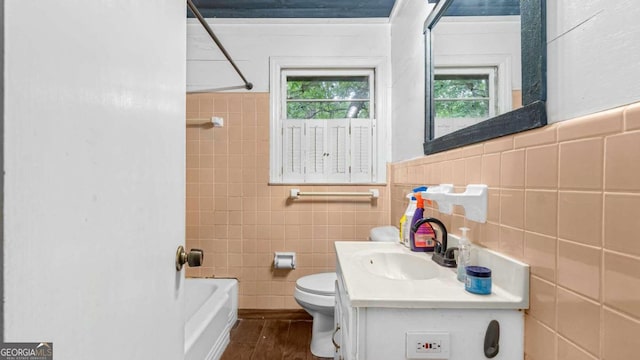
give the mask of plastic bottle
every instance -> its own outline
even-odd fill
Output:
[[[435,236],[435,232],[429,223],[425,223],[419,227],[415,233],[411,232],[410,235],[410,247],[412,251],[419,252],[434,251],[434,243],[433,239]],[[424,214],[424,201],[422,198],[420,193],[416,193],[417,203],[417,208],[411,222],[411,228],[419,220],[423,218]]]
[[[460,229],[462,233],[458,246],[457,272],[457,280],[465,283],[466,275],[466,267],[470,265],[470,258],[471,244],[467,236],[467,232],[471,229],[464,227],[458,229]]]
[[[401,234],[402,242],[405,246],[410,247],[410,239],[412,220],[414,215],[417,208],[417,200],[414,194],[424,191],[428,188],[425,186],[413,188],[412,193],[407,194],[407,198],[409,199],[409,203],[405,212],[403,216],[404,220],[403,223],[401,217],[401,226],[400,230]]]
[[[403,244],[404,246],[404,238],[402,237],[402,233],[404,230],[404,225],[407,221],[407,215],[403,214],[402,213],[402,217],[400,219],[400,244]]]
[[[405,228],[407,220],[407,217],[404,213],[400,219],[399,225],[399,242],[404,245],[405,245],[404,241],[403,232]]]

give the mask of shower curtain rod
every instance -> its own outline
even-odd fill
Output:
[[[197,8],[193,3],[192,0],[187,0],[187,4],[192,13],[193,13],[224,55],[244,82],[246,90],[250,90],[253,88],[253,84],[246,79],[231,57],[217,37],[214,33]]]

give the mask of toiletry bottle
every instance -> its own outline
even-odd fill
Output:
[[[421,252],[434,251],[434,242],[435,232],[429,223],[425,223],[419,227],[415,233],[411,232],[410,235],[410,247],[412,251]],[[424,213],[424,201],[420,193],[416,193],[417,203],[417,208],[411,222],[411,228],[419,220],[423,219]]]
[[[411,223],[417,207],[417,200],[412,193],[407,195],[408,200],[409,198],[409,203],[407,207],[403,216],[405,219],[402,230],[402,242],[406,247],[410,247],[410,229]]]
[[[399,242],[404,245],[404,241],[403,232],[404,231],[407,219],[406,213],[405,215],[404,213],[400,219],[399,226]]]
[[[470,258],[471,244],[467,236],[467,231],[469,231],[469,228],[464,227],[460,228],[462,234],[458,246],[457,272],[457,280],[465,283],[466,275],[466,267],[470,265]]]

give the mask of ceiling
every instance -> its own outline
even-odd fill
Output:
[[[454,0],[447,10],[445,16],[493,16],[516,15],[520,15],[520,0]]]
[[[389,18],[396,0],[262,0],[193,0],[193,2],[205,18]],[[519,15],[520,0],[454,0],[447,11],[446,16],[478,16]],[[193,17],[192,13],[188,10],[187,17]],[[410,0],[414,1],[428,1],[426,0]],[[438,2],[435,0],[429,0],[429,2]]]
[[[205,18],[388,18],[396,0],[275,0],[193,0],[193,2]],[[190,11],[187,11],[188,17],[193,17]],[[415,1],[427,1],[425,0],[411,0]]]

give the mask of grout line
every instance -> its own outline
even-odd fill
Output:
[[[558,285],[556,283],[545,279],[539,276],[534,274],[530,274],[530,277],[535,279],[539,281],[541,281],[547,284],[547,285],[551,285],[555,287]]]
[[[603,191],[603,194],[606,195],[615,195],[634,196],[640,196],[640,191]]]
[[[604,249],[605,245],[605,236],[606,232],[605,227],[605,204],[606,174],[606,148],[607,140],[606,136],[603,140],[602,173],[601,184],[602,182],[601,207],[601,231],[600,244],[602,249],[600,256],[601,267],[600,268],[600,315],[599,348],[599,356],[602,357],[604,349],[604,339],[605,335],[604,330],[604,318],[605,314],[604,310],[605,296],[605,253]]]
[[[588,356],[592,359],[596,360],[597,358],[593,356],[590,352],[583,348],[579,345],[568,338],[564,336],[558,332],[556,332],[556,336],[561,339],[577,348],[579,351],[583,352],[583,354]],[[558,359],[561,360],[563,359]]]
[[[560,242],[560,241],[574,245],[579,245],[593,250],[597,250],[601,251],[602,249],[602,247],[601,246],[591,245],[579,242],[572,240],[565,239],[563,238],[557,237],[558,242]]]
[[[572,290],[560,284],[557,284],[557,289],[560,289],[573,295],[579,298],[592,304],[592,305],[596,305],[600,307],[602,306],[601,302],[599,300],[595,300],[574,290]]]
[[[640,325],[640,318],[638,318],[634,316],[624,312],[620,310],[607,305],[603,305],[603,310],[606,310],[626,319],[626,320],[631,321],[637,324],[638,325]]]
[[[622,252],[605,248],[603,248],[603,252],[606,254],[612,254],[630,259],[640,261],[640,255],[635,255]]]
[[[556,218],[556,222],[555,251],[555,263],[553,276],[555,285],[554,313],[555,317],[555,326],[556,330],[559,329],[559,292],[560,286],[558,285],[559,275],[560,249],[560,242],[558,237],[560,233],[560,196],[561,150],[560,142],[558,140],[558,126],[555,130],[556,134],[556,144],[557,148],[556,155],[556,185],[557,189]],[[559,342],[558,339],[559,333],[557,330],[555,333],[556,342],[555,340],[555,355],[557,358]]]

